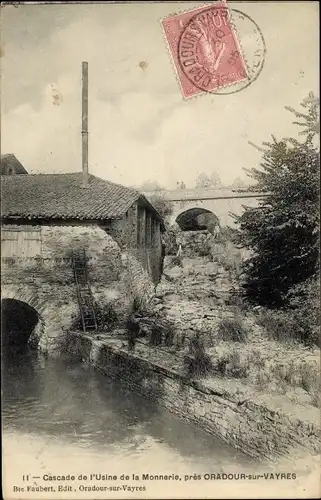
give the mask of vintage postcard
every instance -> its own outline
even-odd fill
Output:
[[[1,2],[1,280],[2,426],[3,497],[7,500],[59,500],[320,498],[320,316],[319,221],[320,132],[319,123],[319,9],[317,1],[219,1],[213,2]]]

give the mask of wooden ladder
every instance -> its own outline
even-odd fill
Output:
[[[82,323],[83,331],[97,329],[97,321],[94,307],[94,303],[92,294],[88,279],[86,254],[84,249],[80,252],[73,252],[72,257],[72,263],[79,307]]]

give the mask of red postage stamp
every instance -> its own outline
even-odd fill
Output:
[[[202,7],[186,12],[169,16],[161,21],[164,32],[180,84],[183,96],[187,98],[205,92],[213,92],[220,88],[229,86],[238,82],[247,81],[249,77],[245,63],[227,5],[224,1],[218,1],[214,5]]]

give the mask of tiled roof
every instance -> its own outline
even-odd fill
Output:
[[[15,156],[14,154],[10,153],[8,154],[1,154],[1,174],[8,174],[8,171],[10,168],[14,170],[13,171],[12,173],[17,174],[26,174],[28,173],[23,166]]]
[[[43,219],[65,219],[96,220],[121,218],[138,198],[150,205],[144,196],[136,190],[129,188],[89,175],[88,187],[82,187],[83,178],[82,173],[67,173],[65,174],[35,174],[11,176],[1,176],[1,183],[2,197],[1,212],[3,219],[14,218]],[[160,217],[157,211],[151,207],[155,212],[156,216]]]

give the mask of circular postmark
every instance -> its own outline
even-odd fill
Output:
[[[182,71],[191,83],[200,91],[226,95],[238,92],[246,88],[257,79],[264,66],[266,51],[265,41],[261,31],[257,24],[246,14],[238,10],[220,6],[212,6],[196,13],[185,25],[178,44],[178,60]]]

